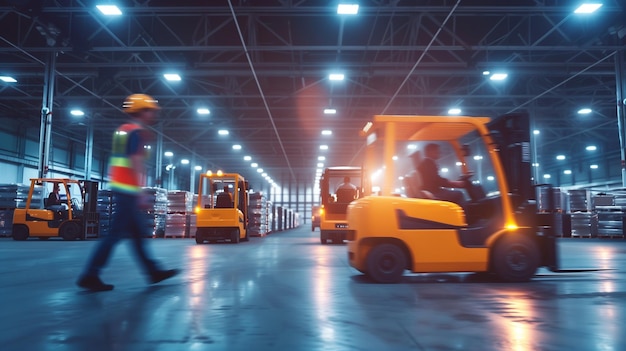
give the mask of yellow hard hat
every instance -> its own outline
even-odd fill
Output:
[[[160,108],[157,100],[150,96],[145,94],[133,94],[128,96],[125,100],[123,104],[123,110],[127,113],[135,113],[147,109],[155,110],[159,110]]]

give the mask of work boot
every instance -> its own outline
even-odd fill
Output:
[[[178,274],[180,270],[176,269],[172,269],[168,270],[162,270],[156,271],[150,274],[150,282],[151,284],[155,284],[164,280],[172,277]]]
[[[106,284],[102,282],[98,276],[82,276],[77,282],[78,286],[95,292],[104,291],[109,291],[114,289],[114,285]]]

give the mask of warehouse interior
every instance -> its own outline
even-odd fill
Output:
[[[0,294],[17,306],[20,286],[35,287],[28,274],[40,281],[42,292],[24,293],[36,303],[29,307],[11,309],[1,339],[18,349],[149,349],[222,349],[245,350],[255,343],[262,349],[407,350],[545,349],[618,350],[626,347],[625,338],[593,321],[590,331],[576,336],[570,321],[579,314],[619,321],[626,315],[625,307],[616,300],[624,296],[623,247],[626,188],[626,5],[620,0],[576,1],[566,0],[360,0],[356,1],[282,0],[118,0],[6,0],[0,3],[0,182],[1,210],[12,211],[24,202],[13,193],[27,194],[31,177],[85,179],[100,183],[101,199],[107,199],[107,170],[113,132],[126,118],[121,106],[128,94],[145,93],[159,100],[159,122],[150,128],[153,137],[147,177],[155,205],[155,251],[176,265],[183,256],[185,274],[177,283],[144,291],[125,255],[109,275],[121,279],[120,292],[105,298],[74,294],[72,278],[95,239],[66,243],[53,240],[36,244],[66,246],[65,255],[48,257],[44,246],[29,246],[33,241],[13,243],[10,225],[0,231],[1,262],[8,264],[0,273]],[[389,316],[377,305],[377,294],[395,294],[390,287],[367,283],[347,265],[344,245],[320,245],[310,209],[320,203],[320,178],[325,168],[338,166],[363,167],[366,141],[361,130],[377,115],[399,115],[496,117],[513,113],[527,113],[531,123],[532,183],[556,186],[561,236],[589,241],[586,248],[564,241],[563,266],[602,269],[592,278],[584,273],[560,278],[541,270],[537,285],[483,285],[482,277],[467,275],[406,276],[396,296],[408,303],[391,302]],[[246,263],[227,264],[237,254],[237,247],[224,244],[197,246],[185,239],[194,236],[190,219],[200,174],[218,170],[242,175],[250,183],[251,203],[273,212],[244,249],[245,256],[263,261],[248,272]],[[193,318],[210,323],[185,330],[150,320],[157,308],[188,327],[188,316],[202,310],[197,303],[206,303],[214,314],[204,312]],[[475,172],[474,182],[487,185],[495,178],[478,153],[467,166]],[[427,330],[414,330],[428,318],[404,313],[404,308],[418,310],[428,303],[430,314],[445,311]],[[37,315],[54,316],[57,305],[61,314],[44,323],[53,332],[39,334],[30,345],[23,333],[37,333]],[[441,158],[442,175],[453,178],[460,174],[452,156]],[[494,335],[472,339],[472,322],[496,327]],[[487,304],[489,312],[472,310],[472,303],[462,303],[458,290],[468,290],[468,297]],[[451,327],[469,330],[445,341],[437,331]],[[411,145],[395,155],[404,168],[410,167]],[[44,266],[63,266],[53,277],[37,271],[37,260]],[[83,322],[90,331],[82,337],[73,322]],[[338,4],[351,4],[356,13],[340,13]],[[150,336],[149,327],[168,331],[160,337]],[[298,310],[297,301],[303,294],[310,305]],[[28,261],[22,267],[11,266],[22,254]],[[35,190],[43,202],[51,187]],[[295,324],[285,316],[304,311]],[[93,320],[79,314],[82,307],[94,314]],[[218,318],[226,318],[233,328],[218,324]],[[554,331],[553,335],[535,326],[543,324]],[[562,303],[560,312],[545,312]],[[438,285],[443,285],[444,295],[438,298]],[[285,300],[273,289],[284,289]],[[184,304],[171,296],[186,296]],[[256,313],[240,319],[250,308]],[[22,332],[16,326],[33,324]],[[105,12],[114,4],[119,12]],[[399,181],[396,193],[405,193]],[[250,299],[264,299],[259,306]],[[214,265],[202,261],[214,257]]]

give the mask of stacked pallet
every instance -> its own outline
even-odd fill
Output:
[[[110,231],[111,224],[111,220],[114,209],[112,198],[112,191],[102,189],[98,191],[97,200],[97,212],[99,215],[99,236],[105,236],[109,235]]]
[[[7,209],[24,208],[27,200],[30,187],[29,185],[9,184],[0,184],[0,209]],[[31,200],[30,208],[43,208],[43,202],[44,196],[42,186],[36,186],[33,191],[33,196]]]
[[[594,204],[597,217],[597,237],[607,237],[611,238],[618,237],[624,238],[624,222],[626,199],[626,193],[623,191],[612,191],[606,194],[600,194],[594,198]]]
[[[163,237],[165,233],[168,201],[168,192],[166,189],[153,187],[147,187],[142,190],[147,197],[148,209],[144,211],[147,221],[147,225],[151,234],[150,237]]]
[[[250,236],[266,236],[269,232],[269,223],[268,219],[269,217],[266,197],[260,192],[249,193],[249,198],[248,215],[249,219],[248,230]]]
[[[193,205],[193,193],[186,191],[172,190],[167,193],[167,211],[165,233],[165,237],[190,237],[190,232],[189,228],[190,222],[190,214],[192,213]]]
[[[595,226],[597,222],[597,215],[592,211],[591,192],[587,189],[573,189],[569,191],[569,200],[570,214],[569,212],[571,227],[571,237],[590,237],[594,236],[595,230]]]

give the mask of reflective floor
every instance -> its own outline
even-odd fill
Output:
[[[116,287],[112,292],[85,293],[73,285],[95,242],[32,241],[16,242],[6,238],[0,239],[0,349],[9,351],[28,350],[324,350],[585,350],[620,351],[626,348],[626,240],[563,239],[559,242],[563,268],[600,268],[606,271],[559,274],[542,271],[531,283],[513,284],[489,282],[474,274],[454,274],[406,275],[402,283],[393,285],[372,284],[347,264],[345,245],[319,245],[319,230],[311,234],[308,225],[236,245],[228,244],[197,245],[191,239],[156,239],[149,242],[153,252],[167,268],[178,267],[184,269],[181,275],[157,285],[148,285],[134,261],[126,241],[118,247],[102,278]]]

